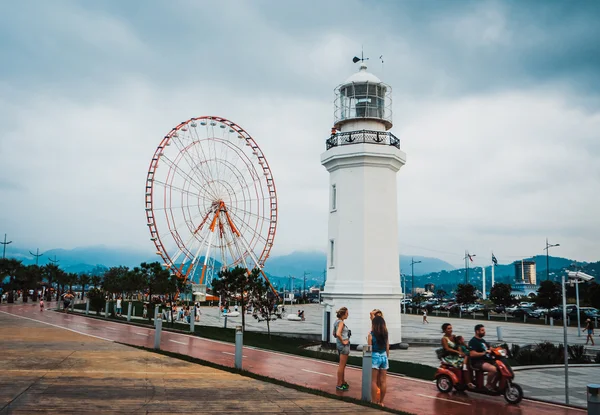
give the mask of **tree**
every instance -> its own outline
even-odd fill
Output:
[[[95,286],[93,287],[95,288],[99,288],[101,285],[102,281],[102,277],[98,275],[92,275],[91,278],[91,285]]]
[[[424,296],[421,294],[416,294],[412,299],[412,303],[418,307],[420,306],[420,305],[424,300]]]
[[[600,284],[599,284],[595,282],[591,282],[588,289],[585,294],[586,302],[591,306],[600,309]]]
[[[442,289],[438,289],[436,292],[436,296],[441,299],[447,296],[447,292],[446,291]]]
[[[491,288],[489,298],[496,306],[500,306],[507,307],[515,303],[515,298],[511,295],[512,289],[511,284],[497,283]]]
[[[46,300],[51,302],[51,290],[54,284],[58,281],[60,273],[62,272],[56,264],[47,264],[42,267],[42,273],[43,277],[47,280],[48,288],[46,291]]]
[[[541,282],[539,287],[537,291],[537,297],[535,301],[537,306],[542,308],[549,309],[557,306],[561,303],[562,299],[562,292],[560,284],[555,282],[546,280]]]
[[[250,302],[254,310],[256,311],[259,321],[266,320],[269,339],[271,338],[270,333],[270,321],[272,320],[276,320],[276,317],[273,319],[276,309],[277,299],[266,281],[258,279],[254,285],[254,289],[253,296]]]
[[[19,268],[16,274],[16,284],[19,289],[22,290],[23,296],[23,302],[27,302],[27,300],[29,293],[29,289],[33,290],[32,300],[37,301],[37,289],[39,284],[42,280],[42,275],[41,268],[36,265],[30,265],[28,266],[23,266]]]
[[[86,286],[90,283],[91,279],[89,275],[84,273],[85,274],[80,274],[78,278],[78,283],[81,285],[82,289],[82,296],[81,294],[82,300],[85,296],[85,294]]]
[[[237,267],[231,270],[226,269],[219,272],[218,279],[213,282],[213,291],[222,298],[227,299],[240,302],[242,317],[242,326],[245,331],[245,310],[250,299],[254,298],[256,293],[260,293],[261,288],[258,283],[261,282],[260,269],[255,269],[249,273],[245,268]]]
[[[7,299],[8,303],[14,303],[14,295],[13,291],[18,289],[16,281],[16,277],[18,272],[23,266],[21,262],[15,259],[9,258],[2,258],[0,261],[0,281],[4,290],[8,291]],[[2,282],[7,278],[5,277],[9,277],[8,282],[4,283]]]
[[[112,267],[105,272],[104,277],[102,283],[102,289],[106,292],[112,294],[118,294],[124,291],[125,282],[127,274],[129,270],[128,267],[122,266],[117,267]]]
[[[95,311],[98,316],[100,312],[105,303],[105,296],[103,291],[95,287],[88,291],[87,296],[90,302],[90,307]]]
[[[476,301],[477,298],[476,293],[476,289],[473,285],[469,284],[459,284],[457,288],[456,295],[456,299],[457,303],[462,304],[470,304]]]
[[[75,273],[67,273],[65,279],[65,284],[69,286],[69,291],[73,292],[73,285],[78,283],[78,275]]]

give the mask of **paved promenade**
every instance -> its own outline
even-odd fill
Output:
[[[545,414],[566,415],[585,414],[586,411],[525,400],[517,407],[506,404],[502,398],[473,395],[473,399],[466,395],[446,395],[438,393],[432,382],[393,376],[388,377],[388,394],[386,401],[388,407],[417,414],[432,415],[444,415],[483,414],[487,415],[514,414],[528,415],[533,414]],[[244,368],[252,372],[300,385],[318,389],[335,394],[335,381],[336,365],[332,363],[257,349],[244,347]],[[117,341],[130,344],[152,347],[154,329],[126,325],[107,321],[86,318],[82,316],[50,312],[40,313],[35,306],[29,305],[0,307],[0,313],[9,313],[72,331],[99,337],[109,341]],[[163,332],[161,344],[162,349],[192,356],[228,366],[233,366],[234,345],[175,333]],[[347,371],[347,380],[353,386],[348,393],[338,392],[356,398],[360,398],[361,371],[350,367]]]
[[[381,411],[317,396],[223,371],[144,351],[9,314],[0,313],[0,365],[2,372],[0,379],[0,414],[54,413],[59,414],[156,414],[160,413],[221,414],[233,413],[256,414],[375,414]]]

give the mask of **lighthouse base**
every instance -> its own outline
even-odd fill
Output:
[[[371,330],[370,312],[374,309],[381,310],[387,326],[390,345],[398,344],[402,341],[401,318],[401,308],[400,304],[403,294],[367,294],[335,293],[323,292],[321,296],[323,304],[322,342],[336,343],[333,334],[333,327],[336,320],[336,311],[342,307],[348,308],[349,316],[345,323],[351,331],[350,341],[352,345],[367,344],[367,337]]]

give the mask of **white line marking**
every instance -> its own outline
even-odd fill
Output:
[[[329,377],[333,377],[333,375],[329,374],[327,374],[315,371],[304,369],[300,369],[303,371],[310,373],[317,374]]]
[[[147,336],[149,334],[144,333],[140,333],[136,332],[134,334],[143,336]]]
[[[82,332],[72,329],[39,320],[34,319],[27,317],[14,314],[3,311],[0,311],[2,313],[15,317],[21,318],[48,325],[58,328],[63,329],[79,334],[107,341],[114,342],[114,340]]]
[[[460,402],[448,399],[442,398],[421,394],[417,394],[417,396],[419,396],[433,399],[440,400],[463,405],[469,406],[472,404]]]
[[[584,409],[570,406],[560,405],[562,404],[553,403],[537,400],[533,400],[525,398],[522,400],[525,401],[529,402],[533,404],[540,404],[564,409],[567,408],[570,410],[574,410],[578,411],[585,412],[587,411]]]
[[[221,353],[234,356],[236,355],[234,353],[226,352],[222,351],[224,352]],[[244,355],[243,355],[244,358],[248,357]]]
[[[110,327],[102,327],[109,330],[116,330],[114,331],[118,330],[118,329]]]
[[[181,342],[174,340],[170,339],[169,341],[180,344],[184,345],[188,345],[187,343]]]

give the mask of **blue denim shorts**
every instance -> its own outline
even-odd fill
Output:
[[[386,352],[373,352],[372,355],[372,369],[376,369],[387,370],[389,369],[389,363],[388,358]]]

